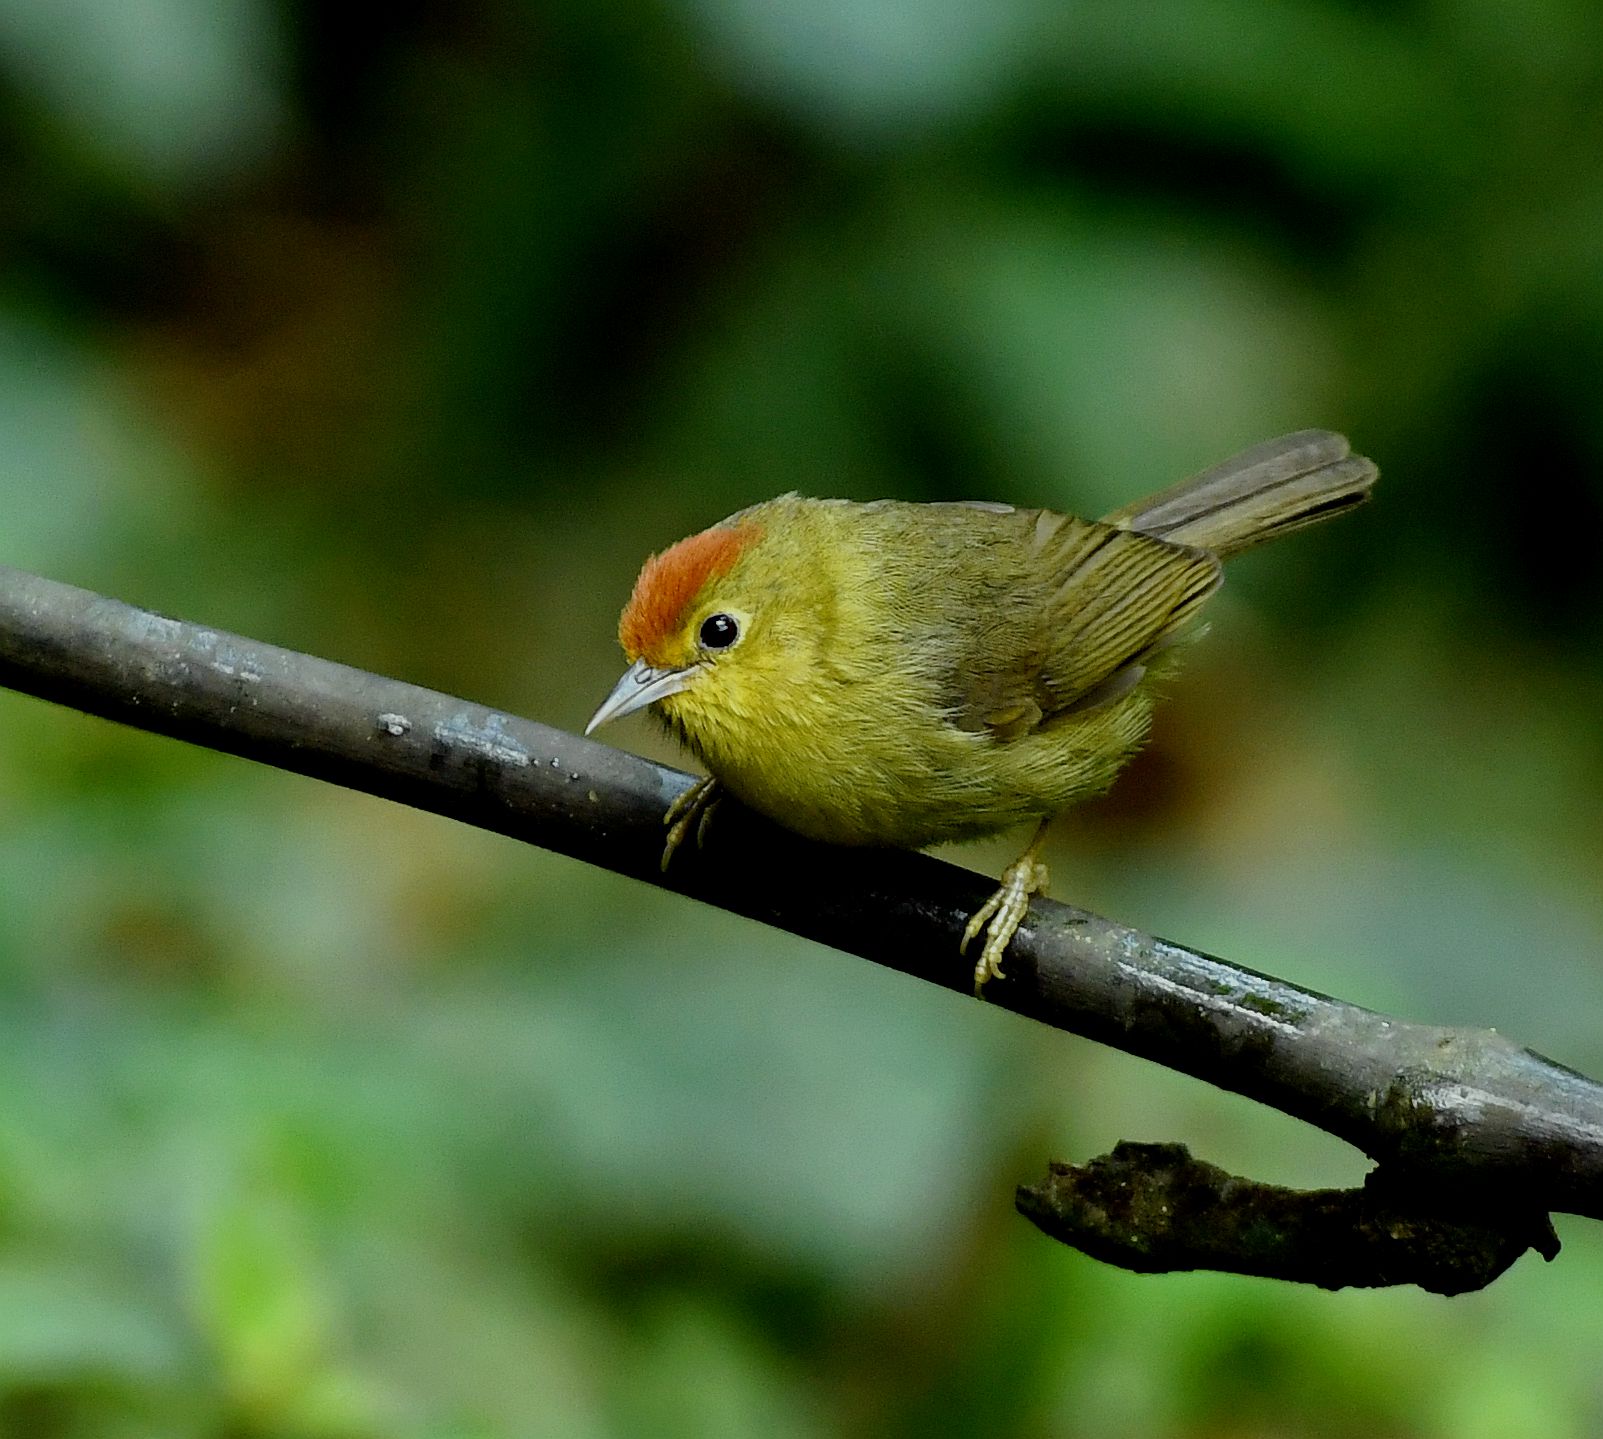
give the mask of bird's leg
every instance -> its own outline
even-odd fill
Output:
[[[679,794],[665,811],[664,822],[668,829],[661,860],[661,870],[666,873],[674,853],[694,829],[698,850],[704,844],[710,820],[722,799],[721,786],[716,778],[709,776],[700,779]]]
[[[1050,821],[1043,820],[1023,855],[1003,872],[1000,887],[969,920],[960,947],[960,953],[966,953],[969,944],[984,930],[986,935],[984,947],[974,970],[974,995],[982,999],[985,984],[991,979],[1005,977],[1001,967],[1003,953],[1022,922],[1031,895],[1044,892],[1049,881],[1048,869],[1038,858]]]

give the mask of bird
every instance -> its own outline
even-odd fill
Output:
[[[975,996],[1002,977],[1005,950],[1050,876],[1040,856],[1051,820],[1074,803],[1104,792],[1147,737],[1158,684],[1175,670],[1179,646],[1202,633],[1198,612],[1221,583],[1223,562],[1241,551],[1345,512],[1368,498],[1379,471],[1333,431],[1306,430],[1265,441],[1179,484],[1091,521],[1047,509],[986,502],[855,501],[786,495],[746,508],[646,559],[620,618],[617,637],[630,665],[585,728],[586,732],[645,708],[708,770],[667,809],[663,869],[693,832],[700,847],[725,793],[799,834],[836,845],[917,849],[1033,825],[1031,840],[966,926],[959,953],[985,935],[972,975]]]

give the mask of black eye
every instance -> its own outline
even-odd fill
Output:
[[[710,616],[702,623],[699,633],[699,641],[702,647],[709,649],[718,649],[727,648],[739,638],[739,626],[733,617],[724,613],[717,613]]]

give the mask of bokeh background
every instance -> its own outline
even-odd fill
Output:
[[[1096,514],[1282,429],[1344,427],[1385,474],[1368,511],[1239,562],[1146,753],[1112,795],[1065,820],[1051,857],[1059,896],[1346,998],[1429,1021],[1491,1024],[1578,1068],[1603,1072],[1603,565],[1603,11],[1591,0],[1184,0],[1144,7],[1099,0],[499,0],[358,7],[250,0],[5,0],[0,5],[0,561],[577,729],[618,672],[613,621],[644,553],[773,492],[996,498]],[[1248,1102],[844,957],[449,822],[0,695],[0,1435],[310,1438],[892,1435],[1552,1439],[1603,1433],[1603,1230],[1561,1218],[1564,1254],[1453,1302],[1408,1291],[1329,1295],[1219,1276],[1133,1277],[1055,1247],[1011,1212],[1012,1185],[1124,1139],[1179,1139],[1238,1171],[1297,1185],[1355,1182],[1360,1156]],[[638,719],[616,741],[667,755]],[[963,852],[994,872],[1014,841]]]

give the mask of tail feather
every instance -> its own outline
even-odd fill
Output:
[[[1351,454],[1346,437],[1328,431],[1306,430],[1263,442],[1177,485],[1105,516],[1103,522],[1226,556],[1343,512],[1366,500],[1379,472],[1369,459]]]

